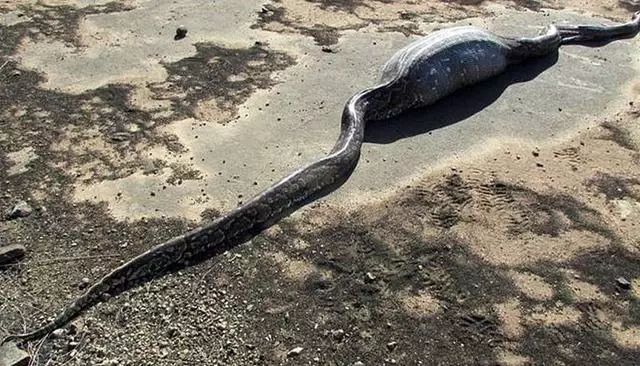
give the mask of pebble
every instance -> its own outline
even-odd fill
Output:
[[[387,345],[386,345],[389,350],[394,350],[397,346],[398,343],[394,341],[387,343]]]
[[[78,286],[80,289],[84,289],[84,288],[88,287],[91,282],[89,278],[85,277],[84,278],[83,277],[78,285]]]
[[[362,361],[358,361],[352,364],[354,365],[351,366],[365,366],[365,365]]]
[[[23,201],[19,201],[15,206],[6,212],[6,217],[9,219],[13,219],[25,217],[29,216],[33,211],[31,207],[27,202]]]
[[[343,329],[337,329],[339,330],[335,330],[331,331],[332,337],[338,341],[341,341],[344,337],[345,333]]]
[[[174,327],[169,327],[167,330],[167,336],[171,338],[172,338],[179,335],[180,333],[178,329]]]
[[[125,132],[115,132],[117,133],[113,133],[110,137],[111,140],[115,142],[121,142],[129,140],[130,136],[130,134]]]
[[[301,354],[304,349],[303,347],[295,347],[287,352],[287,357],[297,356]]]
[[[66,336],[67,332],[65,329],[55,329],[51,334],[53,338],[62,338]]]
[[[22,350],[18,348],[16,344],[12,342],[8,342],[1,345],[0,348],[0,365],[5,366],[28,366],[31,360],[29,354]]]
[[[188,31],[186,27],[183,24],[176,29],[176,33],[174,37],[174,40],[178,40],[182,39],[186,37]]]
[[[631,285],[630,281],[623,277],[620,277],[616,279],[617,286],[622,289],[625,290],[629,290],[631,287]]]
[[[365,275],[365,282],[370,283],[374,282],[376,279],[375,274],[374,276],[371,272],[367,272]]]
[[[12,263],[17,261],[24,257],[26,250],[24,246],[16,244],[9,245],[0,247],[0,265]]]

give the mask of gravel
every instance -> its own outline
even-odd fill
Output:
[[[33,211],[32,207],[25,201],[19,201],[10,209],[6,212],[5,216],[10,220],[20,218],[28,217]]]

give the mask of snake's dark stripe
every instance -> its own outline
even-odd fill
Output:
[[[395,116],[409,109],[429,105],[460,88],[502,73],[508,65],[530,58],[556,52],[561,44],[594,41],[605,41],[634,36],[640,27],[637,13],[629,23],[613,26],[576,26],[550,27],[547,33],[539,37],[514,39],[504,38],[474,27],[458,27],[438,31],[411,44],[396,53],[385,65],[380,85],[361,92],[349,99],[343,111],[340,136],[329,155],[291,174],[244,204],[206,225],[154,247],[117,268],[105,276],[69,305],[50,323],[30,333],[11,336],[4,341],[15,339],[33,340],[63,326],[90,307],[101,301],[106,294],[115,295],[178,269],[200,262],[236,245],[245,242],[299,208],[330,193],[342,185],[350,176],[358,161],[363,140],[366,121],[382,119]]]

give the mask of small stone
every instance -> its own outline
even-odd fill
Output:
[[[386,345],[388,349],[392,351],[396,348],[398,343],[394,341],[387,343],[387,345]]]
[[[91,282],[89,278],[85,277],[83,278],[82,278],[78,286],[81,289],[83,289],[89,286]]]
[[[15,70],[10,74],[14,77],[20,76],[21,75],[21,71],[17,70]]]
[[[110,137],[111,140],[115,142],[120,142],[127,141],[130,137],[129,133],[123,132],[115,132],[117,133],[113,133]]]
[[[287,352],[287,357],[291,357],[300,355],[304,349],[303,347],[295,347]]]
[[[67,332],[67,330],[63,329],[55,329],[51,334],[53,338],[62,338],[66,336]]]
[[[13,245],[4,246],[0,247],[0,265],[12,263],[17,261],[21,259],[25,255],[26,251],[24,246],[17,244],[11,244]]]
[[[182,39],[186,37],[188,31],[186,27],[183,24],[176,29],[176,33],[174,37],[174,40],[178,40]]]
[[[331,331],[332,337],[338,341],[341,341],[344,337],[345,333],[343,329],[337,329],[339,330],[335,330]]]
[[[631,287],[631,285],[630,281],[623,277],[620,277],[616,279],[617,286],[622,289],[625,290],[629,290]]]
[[[75,335],[79,333],[84,327],[84,320],[82,320],[82,317],[71,322],[68,327],[68,333],[72,335]]]
[[[365,275],[365,282],[367,283],[371,283],[375,281],[376,280],[376,276],[371,273],[372,272],[367,272]]]
[[[365,366],[365,365],[362,361],[358,361],[352,364],[354,365],[351,366]]]
[[[6,212],[6,217],[9,219],[13,219],[25,217],[29,216],[33,211],[33,210],[26,201],[20,201],[12,208]]]
[[[372,335],[369,331],[364,330],[359,333],[360,338],[364,340],[368,340],[372,339],[373,336]]]
[[[28,366],[30,363],[30,357],[28,353],[18,348],[16,344],[12,342],[8,342],[1,345],[0,348],[0,365],[5,366]]]
[[[180,333],[178,329],[174,327],[169,327],[167,330],[167,336],[171,338],[172,338],[179,335]]]
[[[329,47],[328,47],[325,46],[321,48],[322,51],[326,53],[335,53],[335,50]]]

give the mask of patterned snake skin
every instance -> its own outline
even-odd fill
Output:
[[[380,84],[358,93],[349,99],[343,111],[340,136],[329,155],[294,172],[241,206],[203,226],[152,248],[117,268],[102,278],[68,306],[53,321],[30,333],[10,336],[4,340],[34,340],[64,326],[87,309],[103,300],[106,295],[114,296],[143,283],[207,259],[229,248],[247,241],[301,207],[326,195],[338,188],[349,178],[359,159],[366,121],[383,119],[395,116],[409,109],[429,105],[463,87],[502,73],[509,65],[526,59],[556,52],[561,44],[607,41],[636,36],[640,27],[640,18],[637,12],[629,23],[612,26],[551,26],[546,34],[533,38],[510,39],[501,37],[474,27],[458,27],[438,31],[414,42],[399,51],[385,64]]]

